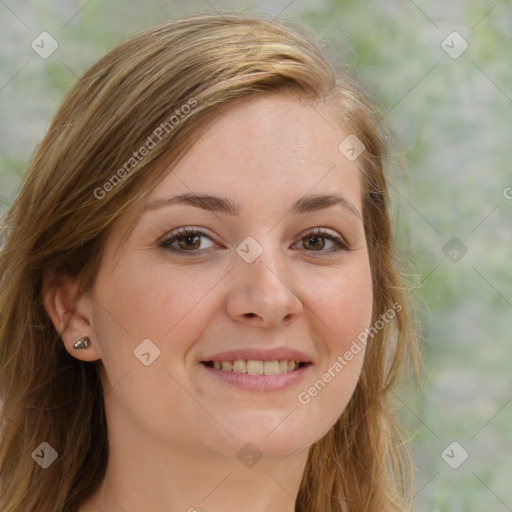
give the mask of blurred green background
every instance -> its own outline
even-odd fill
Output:
[[[417,468],[415,510],[419,512],[512,511],[512,374],[511,370],[512,270],[512,8],[511,1],[371,0],[358,2],[341,0],[233,2],[205,1],[41,1],[0,1],[0,216],[12,202],[35,145],[40,141],[63,96],[81,74],[116,44],[141,29],[191,13],[230,9],[265,13],[295,21],[317,34],[371,95],[396,135],[401,149],[392,157],[390,171],[400,247],[410,245],[416,265],[408,278],[417,310],[426,375],[423,393],[405,385],[396,397]],[[52,55],[43,60],[31,47],[32,41],[46,30],[60,45]],[[398,167],[403,158],[409,169],[409,184]]]

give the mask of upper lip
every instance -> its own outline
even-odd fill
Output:
[[[216,361],[251,360],[271,361],[278,360],[283,360],[309,363],[312,362],[310,357],[309,357],[303,352],[286,347],[277,347],[270,349],[254,348],[240,349],[227,351],[215,354],[204,359],[200,362]]]

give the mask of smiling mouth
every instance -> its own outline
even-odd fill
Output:
[[[200,363],[214,369],[227,372],[254,375],[275,375],[289,373],[296,371],[305,366],[311,365],[311,363],[303,362],[298,362],[291,360],[276,360],[272,361],[250,360],[234,360],[230,361],[204,361]]]

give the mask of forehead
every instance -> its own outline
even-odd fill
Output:
[[[273,205],[277,207],[307,194],[325,194],[339,192],[348,197],[361,210],[359,167],[356,161],[349,161],[339,148],[340,144],[349,134],[338,123],[330,105],[324,104],[310,104],[293,97],[274,94],[243,101],[228,108],[214,121],[186,155],[151,193],[147,201],[167,195],[182,193],[204,193],[234,197],[239,202],[269,208]]]

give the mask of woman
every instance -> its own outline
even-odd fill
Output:
[[[2,401],[0,460],[1,509],[5,512],[38,511],[231,511],[247,507],[255,511],[409,511],[412,470],[389,404],[389,392],[410,360],[417,368],[417,349],[394,260],[383,161],[386,149],[377,127],[376,110],[352,80],[334,70],[319,46],[295,26],[258,16],[228,14],[195,17],[149,29],[120,45],[91,68],[68,94],[34,157],[16,201],[8,213],[1,257],[0,390]]]

